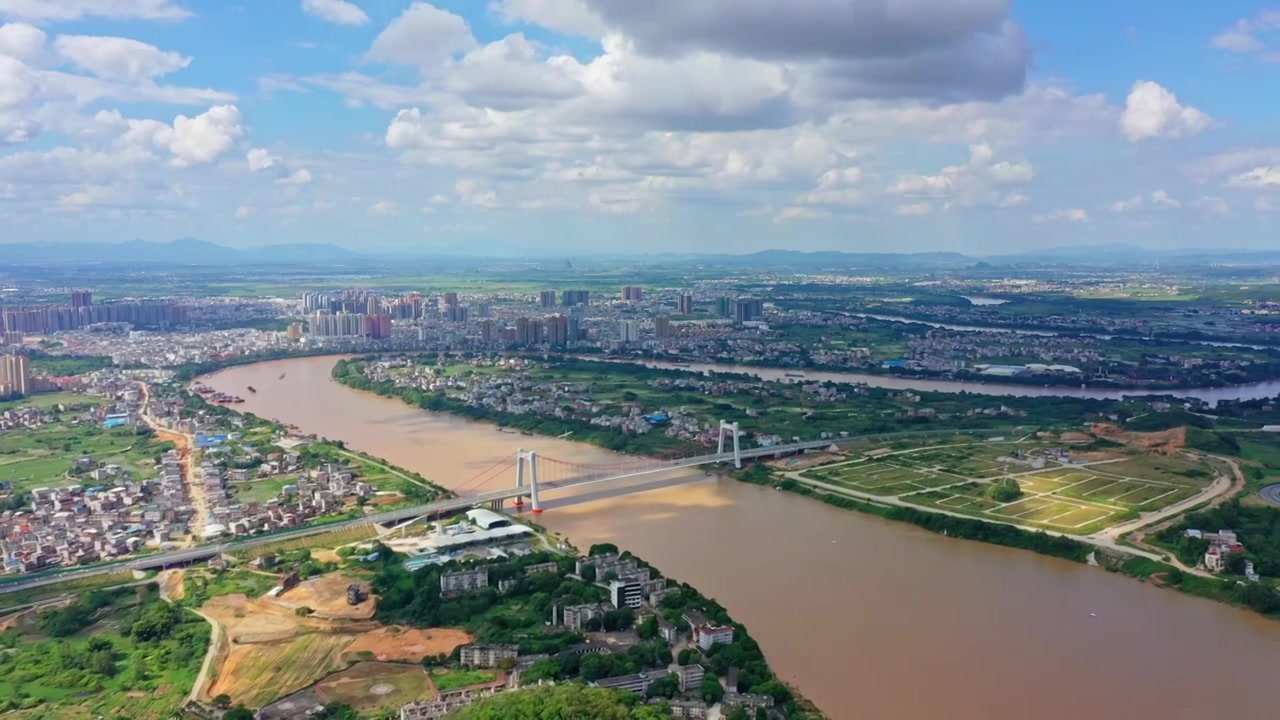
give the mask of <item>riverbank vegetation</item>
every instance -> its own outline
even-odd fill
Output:
[[[542,435],[566,436],[611,450],[641,455],[686,454],[715,439],[702,435],[697,428],[714,428],[720,420],[740,423],[748,447],[760,438],[783,439],[852,436],[956,430],[1001,432],[1022,425],[1022,430],[1069,425],[1110,416],[1123,420],[1137,410],[1123,403],[1071,398],[996,398],[980,395],[902,391],[827,382],[782,383],[734,373],[703,373],[566,357],[540,359],[516,370],[496,367],[494,358],[440,358],[429,354],[391,358],[397,365],[386,372],[373,368],[376,358],[340,359],[332,370],[333,379],[349,387],[399,399],[418,408],[491,422],[501,427]],[[515,413],[485,398],[487,394],[510,404],[513,396],[529,408]],[[626,422],[649,414],[668,417],[649,428]],[[445,384],[445,389],[428,390],[428,380]],[[473,381],[478,390],[465,390]]]

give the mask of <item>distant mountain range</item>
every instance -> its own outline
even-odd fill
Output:
[[[1172,266],[1221,264],[1280,265],[1280,250],[1179,249],[1157,250],[1122,244],[1098,246],[1077,246],[1045,248],[1020,254],[989,256],[972,256],[954,252],[880,253],[825,251],[768,250],[747,254],[675,254],[584,256],[603,260],[695,263],[742,268],[785,268],[807,270],[871,269],[928,270],[958,269],[982,263],[994,266],[1056,265],[1149,267],[1157,263]],[[62,266],[162,264],[172,266],[290,265],[295,267],[358,266],[374,267],[400,262],[423,261],[445,261],[455,264],[485,260],[481,257],[445,256],[419,251],[386,251],[358,252],[334,245],[315,243],[236,248],[192,238],[162,242],[134,241],[119,243],[97,243],[93,242],[0,244],[0,256],[8,263],[19,265],[58,265]]]

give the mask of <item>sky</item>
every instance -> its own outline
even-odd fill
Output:
[[[5,242],[166,240],[189,237],[238,246],[321,241],[359,250],[414,250],[453,254],[744,252],[771,249],[1004,254],[1068,245],[1131,244],[1154,248],[1274,248],[1280,224],[1280,5],[1244,0],[1076,0],[1070,3],[1015,0],[240,0],[0,0],[0,261]]]

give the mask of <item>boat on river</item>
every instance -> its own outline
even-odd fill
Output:
[[[255,393],[257,392],[255,388],[251,385],[247,387],[247,390],[251,393]]]

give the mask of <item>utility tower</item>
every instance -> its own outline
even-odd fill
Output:
[[[718,448],[717,453],[723,455],[725,451],[725,446],[726,432],[732,437],[732,443],[735,468],[740,469],[742,465],[741,458],[739,431],[739,424],[736,422],[732,423],[728,423],[722,420],[719,426]]]
[[[517,453],[516,476],[516,489],[529,488],[532,510],[533,514],[542,514],[542,509],[540,503],[538,484],[538,468],[536,452],[519,449]],[[515,506],[520,509],[523,505],[523,497],[516,497]]]

